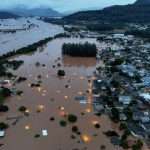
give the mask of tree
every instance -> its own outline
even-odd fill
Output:
[[[127,128],[127,127],[126,123],[120,123],[119,129],[122,130],[128,129]]]
[[[11,96],[11,91],[7,88],[5,88],[3,87],[0,92],[0,95],[5,98]]]
[[[141,150],[143,146],[143,142],[141,140],[137,140],[136,142],[137,143],[132,146],[132,150]]]
[[[97,52],[97,48],[95,44],[91,44],[87,42],[83,44],[79,43],[75,44],[76,43],[64,43],[62,47],[62,53],[65,55],[69,55],[75,57],[96,57]]]
[[[112,119],[117,122],[119,121],[119,112],[117,108],[112,108],[111,111],[112,115]]]
[[[4,123],[5,122],[0,122],[0,130],[4,130],[8,128],[8,124]]]
[[[63,120],[62,121],[61,119],[60,124],[62,127],[66,127],[67,126],[67,122]]]
[[[0,112],[7,112],[9,110],[8,106],[4,105],[0,105]]]
[[[63,70],[58,70],[57,75],[60,76],[65,76],[65,71]]]
[[[77,120],[77,116],[73,115],[74,114],[69,114],[68,117],[68,121],[71,123],[75,123]]]
[[[27,109],[25,106],[22,106],[18,109],[19,111],[24,113]]]

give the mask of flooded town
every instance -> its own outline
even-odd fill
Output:
[[[149,25],[134,24],[132,23],[126,24],[125,29],[109,31],[94,31],[82,24],[75,25],[66,23],[60,24],[57,20],[34,17],[18,17],[20,18],[0,19],[0,150],[23,150],[25,149],[32,150],[122,150],[126,149],[133,150],[150,150],[150,42],[146,35],[143,38],[143,32],[149,29]]]

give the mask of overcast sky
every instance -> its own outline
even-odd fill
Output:
[[[5,8],[10,7],[16,5],[26,5],[30,7],[35,7],[41,5],[45,5],[50,7],[61,12],[70,11],[74,11],[83,9],[102,8],[106,6],[108,6],[116,4],[126,4],[135,2],[135,0],[0,0],[2,1],[0,5],[1,8]]]

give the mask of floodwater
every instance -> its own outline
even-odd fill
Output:
[[[67,56],[62,56],[61,51],[62,44],[65,42],[83,42],[87,41],[98,44],[95,39],[87,39],[69,38],[67,39],[63,38],[61,39],[57,39],[50,42],[46,45],[42,47],[36,52],[32,54],[28,55],[19,56],[14,59],[20,60],[24,60],[24,64],[15,72],[18,76],[22,76],[27,77],[27,81],[17,84],[16,83],[16,88],[24,92],[22,96],[14,96],[6,102],[10,109],[9,113],[1,114],[1,121],[7,122],[10,126],[6,133],[5,138],[0,140],[0,144],[4,144],[0,149],[1,150],[73,150],[100,150],[101,145],[105,145],[107,150],[115,150],[118,148],[111,144],[109,139],[102,133],[105,131],[118,128],[110,121],[107,116],[103,116],[99,117],[94,114],[92,104],[92,92],[86,93],[87,90],[91,91],[92,87],[92,80],[94,79],[93,72],[95,69],[97,62],[96,58],[74,58]],[[73,124],[68,123],[66,127],[61,127],[59,123],[61,120],[65,120],[64,114],[75,114],[78,118],[77,122]],[[87,104],[81,104],[77,101],[74,100],[75,96],[79,96],[83,95],[87,96]],[[29,116],[25,116],[17,110],[21,106],[26,106],[28,110]],[[67,75],[63,78],[59,78],[57,75],[57,71],[60,69],[64,69]],[[82,135],[77,135],[73,133],[71,129],[73,125],[77,125]],[[31,83],[37,83],[38,80],[42,80],[41,87],[33,88],[29,87]],[[18,116],[22,116],[14,126],[13,124],[14,120],[6,120],[7,117],[16,117]],[[42,136],[42,132],[43,128],[47,130],[48,134],[46,137]],[[101,127],[97,130],[94,126],[94,123],[99,123]],[[51,116],[56,119],[54,121],[50,121]],[[41,136],[39,138],[35,138],[36,133]],[[35,64],[39,61],[41,65],[37,66]],[[41,75],[41,79],[37,79],[37,75]],[[75,139],[70,138],[73,135],[75,135]],[[41,112],[36,113],[39,108]],[[68,88],[64,87],[68,84]],[[84,136],[84,140],[80,138]]]
[[[0,55],[1,55],[13,50],[17,50],[18,49],[34,43],[44,39],[44,38],[56,36],[54,35],[65,32],[61,26],[49,24],[35,18],[20,18],[18,19],[10,19],[0,20],[0,30],[4,31],[7,30],[15,30],[17,31],[13,33],[9,32],[6,33],[0,32]]]

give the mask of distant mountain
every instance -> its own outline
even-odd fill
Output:
[[[138,5],[150,5],[150,0],[138,0],[133,4]]]
[[[60,13],[50,8],[43,6],[35,8],[29,8],[23,5],[19,5],[15,7],[7,10],[7,11],[16,15],[18,15],[24,17],[30,17],[28,16],[36,17],[34,16],[43,17],[58,17],[62,16]]]
[[[19,16],[5,11],[0,11],[0,19],[5,19],[14,18],[18,18]]]
[[[64,21],[67,23],[101,23],[99,22],[106,23],[121,23],[132,22],[145,23],[149,23],[150,21],[150,0],[137,0],[134,4],[126,5],[123,6],[117,5],[105,8],[101,10],[88,11],[84,11],[78,12],[68,16],[64,17],[63,20]]]

